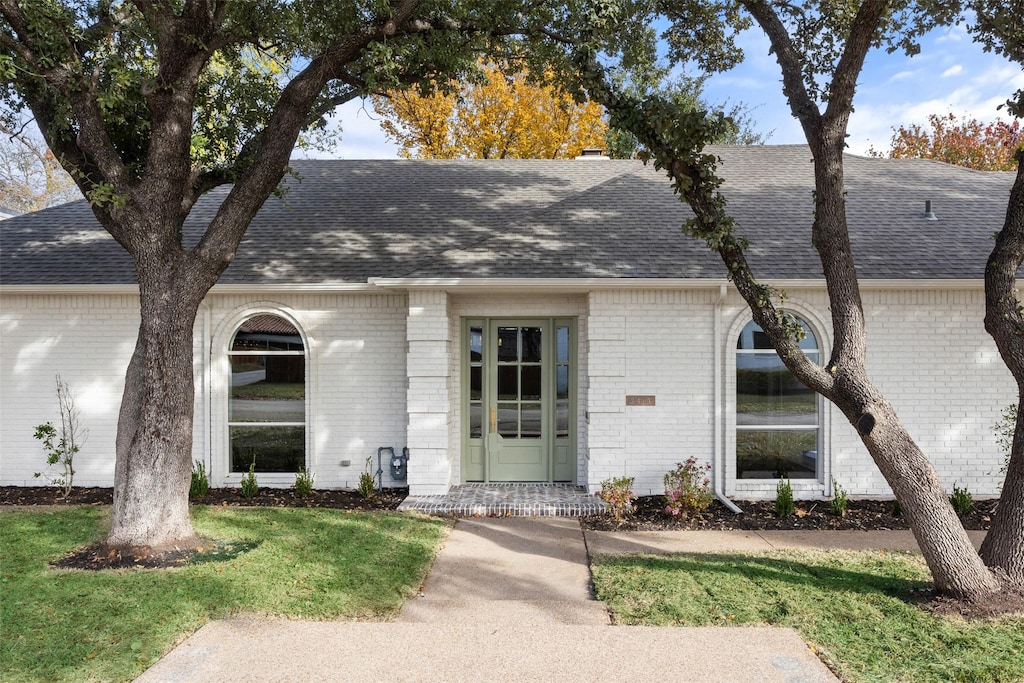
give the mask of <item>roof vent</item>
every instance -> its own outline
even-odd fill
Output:
[[[937,216],[933,213],[932,208],[932,204],[930,200],[926,200],[925,203],[924,219],[931,221],[936,221],[938,220]]]
[[[599,148],[586,148],[581,151],[579,156],[575,157],[576,160],[609,160],[609,157],[604,154],[604,150]]]

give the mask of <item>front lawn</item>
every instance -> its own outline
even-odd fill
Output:
[[[312,619],[386,619],[393,616],[424,578],[445,531],[443,521],[388,513],[364,513],[327,509],[246,509],[194,506],[191,511],[197,532],[207,537],[228,542],[228,552],[238,553],[230,560],[196,563],[170,570],[60,571],[49,568],[48,563],[74,549],[101,539],[108,523],[109,506],[44,511],[0,510],[0,625],[0,679],[7,681],[131,680],[187,635],[209,620],[240,613],[276,615]]]
[[[918,555],[888,552],[780,551],[761,555],[744,554],[653,556],[616,556],[597,558],[592,566],[597,596],[609,605],[618,624],[701,626],[772,625],[793,627],[844,680],[861,682],[874,681],[970,681],[975,682],[1024,681],[1024,618],[1011,618],[990,622],[967,622],[957,617],[936,617],[919,606],[928,597],[931,585],[925,565]]]

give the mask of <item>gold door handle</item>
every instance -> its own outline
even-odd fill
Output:
[[[492,433],[496,432],[497,416],[497,411],[496,407],[490,407],[490,430]]]

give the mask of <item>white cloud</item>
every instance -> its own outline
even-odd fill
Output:
[[[959,64],[955,64],[944,71],[941,75],[942,78],[946,78],[957,75],[963,72],[964,70],[963,66]]]
[[[908,70],[904,70],[892,75],[888,80],[886,84],[891,83],[915,78],[917,76],[917,72]]]

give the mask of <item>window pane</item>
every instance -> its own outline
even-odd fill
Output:
[[[814,479],[818,477],[817,430],[754,431],[738,430],[736,450],[737,470],[737,478],[755,479],[800,478]]]
[[[557,348],[556,352],[557,358],[557,362],[566,364],[569,360],[569,328],[565,326],[559,326],[556,331],[556,344]]]
[[[469,433],[470,438],[482,438],[482,407],[480,403],[471,403],[469,407],[470,414],[469,415]]]
[[[520,434],[521,438],[540,438],[542,434],[542,413],[540,404],[526,403],[521,406],[521,429]]]
[[[251,464],[255,463],[255,472],[296,472],[305,465],[305,428],[301,426],[289,427],[253,426],[230,426],[231,450],[231,471],[236,472],[247,472]]]
[[[775,353],[737,354],[736,389],[736,425],[818,425],[818,400],[816,394],[796,379],[783,364]]]
[[[498,398],[504,400],[513,400],[518,399],[519,395],[518,377],[519,373],[519,367],[515,365],[499,366],[497,369],[497,390]]]
[[[559,365],[556,370],[557,376],[557,399],[567,399],[569,392],[569,368],[565,365]]]
[[[538,363],[541,362],[542,352],[542,332],[541,328],[531,327],[522,328],[522,362]]]
[[[518,334],[519,328],[515,327],[499,327],[497,343],[498,345],[498,362],[513,362],[518,360]]]
[[[569,436],[569,401],[559,400],[556,405],[556,437],[560,438]]]
[[[480,400],[482,396],[482,367],[478,366],[474,366],[470,368],[470,400]]]
[[[470,361],[479,362],[482,360],[482,327],[470,327]]]
[[[503,437],[514,438],[518,436],[518,404],[499,403],[497,409],[497,431]]]
[[[522,366],[521,371],[521,396],[523,400],[540,400],[542,397],[542,368],[539,366]]]
[[[293,325],[281,317],[272,315],[258,315],[247,320],[239,326],[230,348],[234,351],[270,350],[281,351],[303,351],[304,347],[301,337]]]
[[[231,398],[229,406],[229,422],[305,422],[304,356],[234,356],[230,357],[232,370],[231,381]]]

